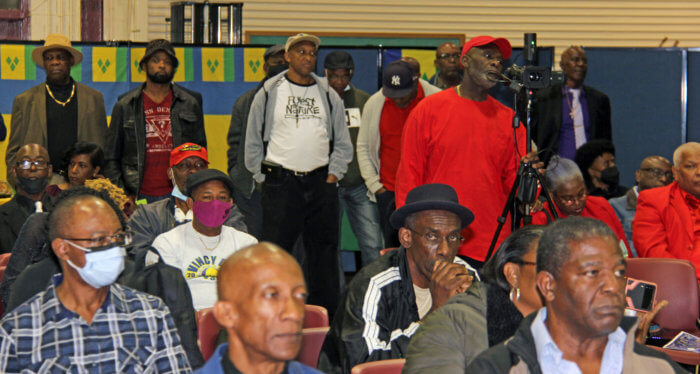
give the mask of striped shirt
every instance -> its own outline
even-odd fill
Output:
[[[96,311],[90,325],[78,314],[65,308],[56,295],[56,287],[62,282],[62,274],[57,274],[48,288],[25,302],[9,313],[0,322],[0,373],[30,372],[45,373],[179,373],[190,371],[189,364],[167,306],[159,298],[116,284],[111,285],[107,299]]]

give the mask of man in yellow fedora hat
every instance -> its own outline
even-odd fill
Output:
[[[32,57],[37,66],[46,70],[46,81],[16,96],[13,102],[9,141],[6,154],[6,159],[8,174],[16,162],[15,156],[19,148],[26,144],[36,143],[47,149],[55,171],[60,169],[64,151],[78,141],[92,142],[104,147],[107,129],[106,117],[103,97],[101,93],[85,85],[76,82],[70,75],[70,68],[79,63],[83,57],[82,53],[71,46],[71,42],[65,35],[51,34],[46,37],[44,45],[33,50]]]

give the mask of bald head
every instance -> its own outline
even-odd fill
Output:
[[[39,144],[26,144],[19,149],[15,156],[15,161],[12,167],[12,175],[17,181],[17,192],[34,200],[40,200],[43,195],[44,191],[52,172],[48,151]]]
[[[266,363],[276,365],[281,365],[297,356],[300,349],[306,297],[306,287],[302,271],[295,259],[282,249],[271,243],[260,243],[241,250],[229,257],[220,267],[217,281],[219,301],[214,306],[215,316],[220,325],[226,328],[229,333],[229,357],[237,368],[243,372],[259,372],[254,363]]]
[[[587,57],[583,49],[578,46],[572,46],[564,51],[561,56],[560,66],[566,75],[568,85],[573,88],[578,88],[583,84],[587,71]]]
[[[27,144],[19,148],[16,154],[16,159],[21,160],[24,156],[29,155],[37,155],[43,157],[47,162],[50,161],[48,151],[44,147],[40,145],[35,143],[30,143],[32,144]]]
[[[421,76],[420,68],[420,64],[415,58],[408,56],[406,56],[401,58],[401,60],[406,62],[409,63],[414,71],[416,77],[420,78]]]
[[[643,159],[635,175],[638,186],[640,192],[647,189],[664,186],[673,182],[673,177],[671,169],[671,163],[665,158],[654,154]]]

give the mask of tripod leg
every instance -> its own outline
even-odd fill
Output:
[[[505,205],[501,215],[497,218],[498,224],[497,228],[493,237],[486,257],[483,262],[486,262],[490,258],[493,253],[495,249],[496,244],[500,235],[502,228],[506,221],[508,213],[513,213],[513,205],[518,188],[521,179],[521,175],[523,170],[523,166],[521,165],[520,169],[519,169],[512,187],[509,193],[508,198]]]

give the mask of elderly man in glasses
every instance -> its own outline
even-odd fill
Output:
[[[429,83],[441,89],[444,89],[456,86],[462,81],[462,70],[460,66],[460,58],[461,56],[459,47],[452,42],[443,42],[436,50],[436,57],[434,62],[437,72],[430,78]]]
[[[459,204],[457,194],[453,188],[444,184],[427,184],[415,188],[408,193],[405,205],[391,215],[390,222],[399,232],[401,247],[382,256],[360,270],[350,283],[345,297],[336,315],[324,344],[319,361],[319,370],[328,373],[340,372],[349,373],[353,366],[369,361],[402,358],[410,340],[424,317],[441,306],[454,294],[465,291],[472,282],[475,270],[455,255],[462,241],[461,230],[472,222],[474,217],[470,210]]]
[[[129,236],[124,230],[123,219],[110,198],[89,192],[87,188],[60,195],[49,217],[49,238],[53,252],[58,259],[62,273],[54,275],[47,288],[20,305],[5,316],[0,322],[0,372],[45,372],[51,370],[67,372],[188,372],[190,366],[169,310],[161,299],[115,283],[125,266],[125,245],[129,244]]]
[[[635,174],[637,185],[629,189],[625,195],[608,200],[621,222],[632,253],[636,258],[637,252],[633,245],[632,225],[636,211],[638,197],[640,192],[652,188],[665,186],[673,182],[674,178],[671,169],[671,163],[665,157],[655,155],[644,158],[641,163],[640,167]]]
[[[10,201],[0,206],[0,253],[9,253],[12,248],[22,226],[29,215],[35,212],[40,212],[50,205],[50,196],[44,191],[52,175],[52,168],[47,150],[39,144],[28,144],[19,148],[15,157],[17,161],[12,165],[11,174],[16,182],[16,193]]]

